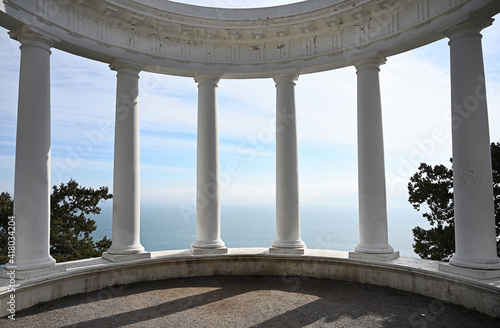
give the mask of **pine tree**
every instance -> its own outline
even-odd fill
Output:
[[[417,172],[411,177],[408,185],[409,201],[417,211],[427,207],[428,211],[422,214],[429,221],[431,228],[427,230],[418,226],[412,229],[415,243],[413,246],[415,253],[424,259],[428,259],[444,261],[448,261],[455,251],[454,223],[453,180],[453,170],[442,165],[431,166],[425,163],[421,163]],[[491,146],[495,216],[497,243],[497,251],[500,257],[500,143],[492,143]]]
[[[112,195],[108,193],[108,187],[101,187],[97,190],[80,186],[75,180],[71,179],[68,183],[53,187],[51,197],[51,209],[50,252],[57,262],[62,262],[94,257],[98,257],[111,246],[111,241],[105,235],[102,240],[95,242],[91,236],[92,232],[97,229],[95,221],[87,216],[100,214],[101,210],[99,203],[104,200],[111,199]],[[8,217],[13,215],[13,200],[7,192],[1,192],[0,197],[0,263],[8,262],[7,253],[7,241]]]

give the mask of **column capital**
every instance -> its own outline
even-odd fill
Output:
[[[24,25],[20,27],[12,30],[8,32],[9,36],[13,39],[19,41],[23,45],[30,43],[34,41],[39,43],[38,45],[48,49],[52,47],[61,41],[58,37],[43,31],[36,27],[31,25]]]
[[[194,77],[195,82],[199,84],[211,84],[217,87],[221,77],[218,75],[211,73],[196,72],[196,73]]]
[[[275,75],[273,78],[273,81],[274,79],[276,85],[283,84],[291,84],[295,85],[295,83],[294,82],[298,80],[298,75],[293,73],[288,73],[284,74]]]
[[[358,72],[364,70],[379,70],[380,66],[386,63],[386,57],[381,54],[382,53],[376,52],[369,55],[367,55],[360,57],[354,59],[354,65],[357,71]]]
[[[283,70],[275,71],[271,72],[271,75],[276,84],[287,83],[295,84],[294,81],[297,81],[299,76],[297,69],[286,69],[288,70]]]
[[[114,70],[118,72],[121,71],[125,71],[123,70],[129,71],[130,74],[137,75],[142,71],[142,67],[138,64],[130,61],[124,60],[120,58],[117,58],[111,62],[109,66],[111,70]]]
[[[463,21],[443,31],[443,34],[450,39],[450,42],[462,37],[467,36],[478,35],[482,29],[483,29],[493,24],[494,19],[493,18],[473,13],[469,13],[467,18]]]

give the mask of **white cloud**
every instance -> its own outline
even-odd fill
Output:
[[[345,68],[338,70],[300,76],[296,83],[297,123],[299,143],[303,144],[338,145],[356,145],[356,75],[354,69],[350,68]]]
[[[433,64],[415,57],[411,53],[389,59],[388,63],[381,68],[381,85],[383,101],[384,131],[390,137],[386,141],[387,148],[395,150],[404,150],[416,140],[429,136],[430,131],[437,127],[447,128],[448,121],[445,116],[450,110],[450,99],[449,75],[443,70]],[[404,76],[400,72],[405,72]]]
[[[343,182],[339,181],[335,182],[327,182],[304,184],[300,184],[300,192],[301,202],[310,205],[314,205],[353,206],[357,205],[357,180],[352,180]]]
[[[194,170],[189,168],[177,167],[166,166],[152,165],[141,165],[141,169],[163,170],[170,171],[184,171],[193,172]]]
[[[145,97],[140,98],[140,105],[141,129],[144,130],[153,132],[178,133],[187,133],[196,134],[196,106],[185,100],[162,95],[149,95]]]
[[[147,202],[165,204],[179,204],[183,203],[187,206],[191,206],[193,203],[195,192],[193,187],[184,185],[179,185],[173,186],[169,185],[159,186],[147,186],[142,185],[141,190],[141,198]]]
[[[406,194],[406,183],[421,159],[431,164],[446,163],[451,155],[451,125],[447,114],[450,110],[448,46],[445,40],[426,47],[388,58],[380,73],[388,190],[389,197],[400,199]],[[356,74],[353,66],[342,69],[300,76],[296,84],[297,121],[301,175],[301,199],[305,202],[355,200],[356,180]],[[196,149],[197,86],[193,78],[175,77],[142,72],[140,76],[141,157],[143,173],[143,199],[188,198],[195,185]],[[107,184],[112,178],[113,136],[116,77],[107,65],[54,50],[51,58],[52,76],[52,143],[53,161],[65,160],[69,150],[77,150],[80,143],[88,141],[90,131],[99,132],[102,122],[110,122],[111,126],[93,146],[92,151],[82,157],[81,163],[73,168],[69,175],[88,181],[96,181],[101,175]],[[221,170],[233,159],[242,167],[242,173],[234,177],[223,192],[225,201],[243,202],[274,201],[274,139],[258,140],[265,134],[273,133],[275,114],[275,88],[273,79],[221,80],[218,88]],[[0,56],[2,60],[0,86],[0,154],[2,162],[1,182],[3,189],[13,191],[13,167],[19,59],[18,41],[10,40],[5,34],[0,37]],[[491,137],[492,141],[500,141],[500,130],[496,128],[500,122],[500,69],[498,62],[500,51],[500,35],[498,26],[494,25],[483,31],[484,54],[487,79]],[[428,141],[435,139],[436,130],[442,132],[441,139],[430,146]],[[268,1],[251,2],[254,6],[275,4]],[[258,156],[248,160],[253,150]]]
[[[247,183],[245,184],[232,183],[221,188],[221,200],[226,204],[260,204],[262,205],[275,204],[276,194],[276,189],[275,184],[270,183],[264,184],[257,184]]]
[[[146,135],[142,134],[140,138],[141,142],[141,152],[145,154],[147,152],[149,157],[159,156],[167,156],[175,154],[196,154],[196,140],[183,139],[182,137],[175,136]]]

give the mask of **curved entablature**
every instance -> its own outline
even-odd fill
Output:
[[[490,17],[500,11],[500,2],[489,0],[451,0],[441,1],[419,0],[368,0],[328,1],[314,0],[276,7],[248,9],[229,9],[201,7],[160,0],[139,1],[135,0],[114,1],[108,0],[45,0],[34,1],[4,0],[1,9],[0,24],[11,31],[26,25],[31,30],[54,37],[57,41],[55,47],[78,55],[109,63],[119,58],[136,63],[147,71],[184,76],[195,76],[196,72],[209,72],[225,78],[247,78],[270,77],[272,72],[292,69],[299,74],[310,73],[352,65],[354,59],[377,53],[390,56],[442,38],[446,29],[468,18],[472,12]]]

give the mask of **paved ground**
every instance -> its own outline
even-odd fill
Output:
[[[15,322],[0,318],[0,327],[107,327],[232,327],[383,327],[500,327],[500,319],[494,319],[473,311],[430,298],[388,288],[343,282],[302,278],[248,277],[212,277],[202,278],[177,279],[112,287],[100,291],[67,297],[51,302],[41,304],[17,313]]]

